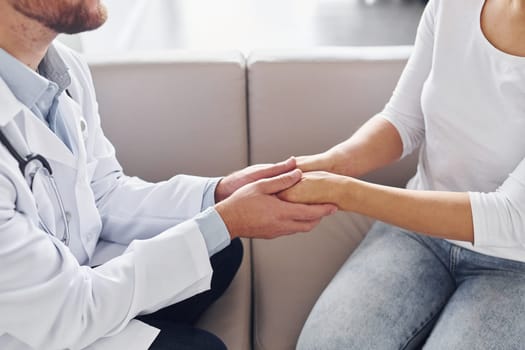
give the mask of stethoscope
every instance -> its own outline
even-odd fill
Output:
[[[34,179],[37,173],[41,173],[47,179],[58,204],[59,210],[63,220],[65,229],[61,238],[51,231],[44,221],[39,212],[39,223],[45,232],[61,240],[65,245],[69,245],[70,235],[68,217],[66,213],[64,205],[54,178],[52,169],[50,164],[46,158],[40,154],[28,152],[24,157],[15,148],[6,136],[3,129],[0,129],[0,141],[14,158],[18,163],[19,168],[26,180],[33,194],[34,194],[33,183],[34,185]]]

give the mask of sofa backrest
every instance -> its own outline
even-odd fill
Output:
[[[258,51],[251,54],[248,60],[248,89],[250,162],[255,163],[279,161],[293,155],[303,155],[321,152],[346,139],[369,118],[381,111],[389,99],[411,51],[411,47],[353,47],[351,48],[331,48],[302,51]],[[366,180],[402,187],[415,171],[416,155],[408,159],[367,176]]]
[[[293,155],[310,154],[323,151],[348,137],[369,118],[380,111],[388,100],[411,51],[411,47],[354,47],[304,50],[254,51],[246,60],[240,52],[168,52],[120,57],[88,58],[98,96],[103,127],[106,133],[117,149],[117,155],[127,173],[153,181],[166,179],[178,172],[206,176],[220,176],[245,166],[249,163],[275,162]],[[414,172],[416,159],[414,155],[401,162],[367,176],[366,180],[402,187]]]
[[[248,161],[245,59],[239,52],[192,53],[184,52],[164,52],[159,55],[149,54],[121,57],[88,58],[98,98],[103,129],[116,148],[118,157],[128,175],[136,175],[151,181],[164,180],[178,173],[206,176],[220,176],[246,166]]]

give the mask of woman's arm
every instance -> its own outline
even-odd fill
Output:
[[[335,174],[321,173],[305,173],[302,181],[294,187],[280,194],[283,199],[308,203],[334,203],[342,210],[356,212],[414,231],[444,238],[474,242],[473,217],[469,193],[406,190],[367,183],[354,178],[389,164],[414,151],[425,140],[425,126],[421,104],[421,98],[423,87],[432,67],[434,47],[434,19],[438,9],[439,1],[431,1],[425,10],[419,27],[413,52],[390,100],[383,111],[364,124],[354,135],[344,142],[323,153],[296,158],[298,167],[304,171],[327,171]]]
[[[342,175],[358,177],[371,171],[387,165],[399,159],[403,151],[403,145],[399,134],[396,128],[391,123],[381,116],[377,115],[369,120],[349,139],[337,145],[325,152],[313,155],[297,157],[296,159],[298,168],[305,172],[312,171],[326,171]]]
[[[354,177],[358,177],[389,164],[416,150],[424,139],[425,135],[425,128],[423,114],[421,106],[421,97],[424,84],[431,72],[434,48],[434,19],[437,12],[438,1],[431,1],[425,10],[418,28],[414,49],[389,102],[382,112],[368,121],[352,136],[346,141],[323,153],[307,156],[297,157],[298,167],[304,171],[326,171]]]
[[[358,180],[350,177],[322,172],[305,173],[301,182],[294,187],[279,194],[281,198],[292,202],[311,203],[331,203],[337,205],[341,210],[359,213],[409,230],[447,239],[466,241],[473,243],[474,239],[474,232],[471,205],[468,193],[433,191],[421,191],[402,189],[374,184]]]

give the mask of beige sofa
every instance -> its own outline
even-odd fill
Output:
[[[250,164],[279,161],[290,156],[320,152],[347,138],[367,119],[381,110],[388,99],[410,53],[411,47],[316,49],[301,51],[255,51],[246,57],[238,52],[167,52],[121,57],[88,57],[98,95],[104,130],[116,147],[118,155],[127,173],[155,181],[166,179],[178,172],[206,176],[220,176]],[[338,213],[324,221],[313,232],[281,238],[272,241],[244,240],[245,254],[243,265],[227,293],[200,320],[199,325],[222,338],[231,350],[270,350],[293,349],[303,324],[317,297],[369,228],[373,220],[353,214]],[[371,181],[401,187],[414,172],[416,161],[413,157],[367,177]]]

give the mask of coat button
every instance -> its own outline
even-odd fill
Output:
[[[87,126],[86,122],[84,122],[86,121],[82,119],[80,122],[80,128],[83,133],[86,130]]]

